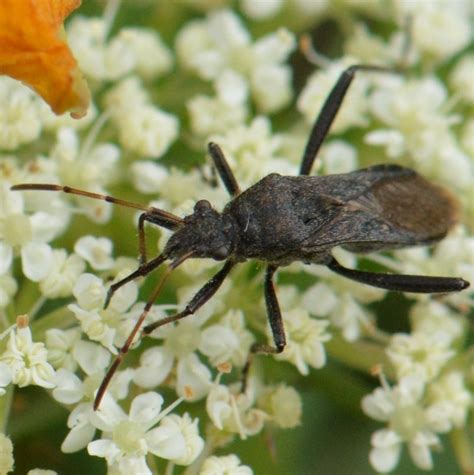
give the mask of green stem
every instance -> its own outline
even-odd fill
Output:
[[[469,435],[466,429],[463,429],[454,429],[450,434],[450,439],[454,450],[455,456],[463,474],[468,475],[474,474],[474,450],[473,452],[474,442],[473,437]]]
[[[44,340],[46,331],[53,328],[62,329],[66,329],[78,324],[77,323],[72,312],[65,307],[65,306],[51,312],[40,319],[32,323],[31,328],[35,340]]]
[[[0,397],[0,432],[5,433],[7,427],[14,391],[14,387],[11,383],[6,389],[6,394]]]
[[[393,369],[385,353],[385,348],[379,344],[365,341],[348,342],[339,336],[334,336],[330,341],[325,344],[326,349],[330,357],[342,363],[351,368],[363,371],[370,374],[377,365],[381,365],[383,369],[384,374],[390,379],[394,378]]]

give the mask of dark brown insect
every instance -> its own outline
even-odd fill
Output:
[[[340,107],[345,94],[357,70],[392,72],[386,68],[367,65],[355,65],[343,72],[327,99],[313,126],[303,157],[299,176],[269,175],[242,193],[219,146],[209,143],[209,152],[231,199],[222,212],[216,211],[207,200],[196,202],[193,214],[182,218],[154,207],[148,207],[111,197],[59,185],[37,184],[14,185],[13,190],[49,190],[82,195],[142,210],[139,220],[139,239],[140,263],[137,270],[110,287],[105,303],[106,307],[116,290],[132,280],[146,275],[166,261],[170,263],[159,285],[149,299],[134,329],[109,369],[97,393],[93,408],[98,408],[109,382],[140,329],[146,316],[157,297],[167,275],[188,258],[209,258],[225,262],[224,266],[202,287],[181,312],[144,327],[143,334],[149,334],[159,327],[191,315],[214,295],[235,264],[252,258],[266,264],[264,292],[274,345],[254,344],[250,353],[281,353],[286,343],[281,314],[272,279],[277,268],[296,261],[324,265],[336,273],[365,284],[390,290],[427,293],[460,291],[470,284],[461,278],[403,275],[367,272],[343,267],[332,255],[332,248],[340,245],[352,252],[368,252],[434,243],[442,239],[457,220],[457,208],[455,200],[447,190],[429,182],[412,170],[394,165],[379,165],[350,173],[330,176],[308,176],[320,147]],[[174,231],[160,255],[150,260],[146,258],[144,225],[145,221]]]

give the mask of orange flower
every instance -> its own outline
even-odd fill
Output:
[[[64,40],[65,36],[62,24],[65,18],[80,5],[81,0],[0,0],[0,74],[5,74],[23,82],[34,90],[47,102],[56,114],[61,114],[69,110],[72,117],[79,118],[86,114],[90,98],[90,92],[73,56]]]

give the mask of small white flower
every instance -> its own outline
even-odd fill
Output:
[[[115,180],[116,176],[117,163],[120,157],[120,148],[114,144],[106,143],[91,144],[86,140],[81,145],[79,135],[74,129],[62,127],[57,132],[57,140],[50,155],[56,166],[58,176],[57,180],[70,186],[104,194],[104,186],[109,184]],[[111,217],[111,204],[101,200],[96,200],[81,196],[71,196],[79,206],[80,210],[95,222],[104,223]]]
[[[399,378],[410,375],[415,376],[425,382],[429,381],[436,377],[447,362],[455,353],[449,346],[450,341],[449,336],[437,333],[432,335],[419,332],[408,334],[396,334],[392,336],[386,352],[397,373]]]
[[[426,410],[423,405],[424,384],[422,380],[415,376],[410,376],[401,379],[396,387],[390,388],[385,382],[383,388],[378,388],[370,395],[364,397],[362,401],[362,408],[366,414],[377,420],[388,422],[388,428],[379,430],[373,434],[371,442],[373,447],[369,456],[371,464],[377,472],[387,472],[392,470],[398,462],[403,441],[408,443],[411,458],[418,467],[426,470],[432,467],[430,448],[436,448],[441,444],[431,425]]]
[[[168,170],[164,167],[152,161],[147,161],[135,161],[131,167],[132,178],[135,188],[142,193],[147,194],[154,194],[159,192],[164,181],[168,174]]]
[[[179,126],[178,118],[154,106],[148,105],[141,105],[125,110],[123,115],[116,120],[119,131],[119,140],[123,147],[141,156],[154,157],[161,157],[176,139],[178,134]]]
[[[140,105],[144,105],[150,102],[148,93],[144,87],[141,79],[135,75],[128,76],[115,84],[104,96],[107,110],[112,116],[118,116],[124,113],[128,109]]]
[[[9,150],[13,150],[21,145],[35,141],[40,135],[42,127],[39,115],[40,107],[38,99],[32,91],[24,85],[17,81],[4,75],[0,80],[0,149]]]
[[[50,271],[40,282],[40,288],[42,295],[50,299],[67,297],[71,295],[73,287],[79,276],[85,269],[85,262],[76,254],[70,254],[69,257],[64,249],[53,249],[52,261]]]
[[[230,70],[226,70],[214,82],[214,88],[216,92],[215,97],[201,95],[195,96],[187,102],[187,107],[193,132],[199,136],[206,137],[212,134],[221,134],[239,125],[242,125],[248,114],[247,100],[248,92],[248,86],[243,77]]]
[[[66,330],[61,330],[56,328],[52,328],[46,331],[46,339],[45,344],[48,351],[48,360],[55,369],[64,368],[70,371],[75,371],[77,367],[77,362],[72,353],[74,347],[81,337],[81,332],[79,328],[74,328]]]
[[[151,29],[139,28],[123,28],[116,36],[133,51],[135,59],[134,69],[138,74],[146,79],[151,79],[169,72],[173,65],[173,58],[170,51],[165,45],[156,31]]]
[[[249,353],[250,347],[254,340],[253,334],[246,330],[243,313],[240,311],[231,310],[221,319],[219,323],[206,327],[202,332],[201,336],[200,351],[208,357],[211,363],[215,366],[225,362],[229,362],[238,367],[242,367],[245,363]]]
[[[71,412],[68,418],[67,425],[70,430],[63,442],[61,446],[62,453],[73,453],[87,447],[88,443],[92,441],[97,430],[91,421],[94,417],[93,407],[91,402],[84,402],[77,405]],[[105,397],[101,403],[101,408],[110,403],[111,398]]]
[[[90,342],[81,342],[83,346],[76,348],[77,358],[86,375],[82,382],[75,374],[65,370],[58,370],[56,379],[57,387],[53,392],[55,399],[65,404],[79,403],[72,411],[68,419],[67,425],[70,430],[60,448],[65,453],[73,453],[84,448],[93,440],[96,430],[97,415],[93,408],[93,402],[98,388],[103,379],[110,357],[106,350]],[[133,370],[127,369],[116,373],[103,398],[100,405],[101,410],[114,410],[117,406],[111,395],[117,400],[126,398],[128,394],[128,388],[133,376]]]
[[[345,141],[339,140],[334,140],[327,143],[322,149],[319,157],[323,165],[324,175],[328,175],[344,173],[348,173],[357,169],[357,149]]]
[[[455,91],[467,104],[474,105],[474,86],[473,82],[474,72],[474,54],[469,55],[464,55],[460,61],[455,66],[450,76],[450,83]]]
[[[140,360],[140,365],[135,371],[134,381],[138,385],[145,388],[151,388],[157,386],[167,377],[174,366],[176,366],[176,390],[178,395],[184,397],[189,387],[192,391],[192,396],[189,400],[198,400],[205,397],[212,385],[211,373],[208,367],[201,362],[195,353],[199,348],[201,340],[201,326],[203,322],[199,316],[192,317],[194,318],[163,326],[150,335],[163,340],[163,346],[150,348],[144,352]]]
[[[259,396],[259,406],[270,416],[272,421],[281,428],[292,428],[301,424],[302,408],[302,402],[299,393],[292,387],[282,384],[272,387],[267,387]]]
[[[249,390],[245,393],[240,392],[240,384],[236,385],[233,389],[223,385],[215,384],[207,396],[206,404],[206,408],[208,415],[215,426],[220,430],[239,434],[243,440],[250,435],[255,435],[261,431],[265,422],[269,416],[263,411],[254,407],[254,399]]]
[[[74,246],[74,249],[76,253],[90,264],[93,269],[98,270],[106,270],[112,268],[114,262],[112,256],[113,248],[113,244],[111,240],[106,238],[98,238],[88,235],[78,239]]]
[[[320,368],[324,366],[326,361],[326,355],[324,347],[324,342],[328,341],[332,336],[326,331],[329,324],[328,320],[318,320],[310,317],[308,313],[301,308],[283,312],[283,319],[287,340],[287,345],[282,353],[275,355],[276,359],[290,362],[295,365],[301,374],[306,375],[309,373],[308,365],[315,368]]]
[[[31,281],[39,281],[46,277],[51,268],[53,252],[47,241],[53,239],[62,229],[64,225],[59,218],[44,212],[38,212],[29,216],[24,213],[24,202],[20,192],[10,191],[10,185],[5,182],[0,185],[0,255],[2,259],[0,263],[0,274],[7,272],[11,265],[15,251],[20,253],[22,260],[22,271]]]
[[[124,414],[120,407],[108,407],[100,410],[96,415],[97,423],[100,429],[110,434],[110,438],[105,438],[88,443],[88,454],[106,458],[108,466],[122,474],[139,473],[144,475],[152,473],[146,465],[145,456],[150,453],[178,464],[191,464],[199,454],[204,444],[197,432],[197,421],[192,421],[189,416],[165,416],[176,404],[165,410],[161,410],[163,399],[158,393],[147,392],[138,396],[132,401],[129,415]],[[160,426],[152,428],[160,422]]]
[[[205,459],[198,475],[253,475],[253,472],[251,468],[245,465],[241,465],[240,459],[234,454],[223,456],[211,456]]]
[[[398,0],[394,3],[400,18],[412,15],[413,23],[411,30],[412,43],[427,57],[432,57],[437,60],[445,60],[467,46],[471,38],[471,20],[468,1],[464,7],[462,2],[446,2],[442,0],[435,0],[427,2],[422,0],[410,1]]]
[[[438,426],[438,431],[443,432],[451,430],[454,426],[455,428],[464,427],[469,410],[472,406],[473,400],[473,395],[466,386],[461,372],[453,371],[443,375],[428,387],[428,398],[430,405],[427,410],[429,418],[434,427]]]
[[[67,306],[80,322],[82,330],[86,333],[91,340],[99,342],[115,355],[116,349],[114,345],[121,346],[128,335],[133,322],[126,318],[125,312],[131,307],[138,297],[138,290],[135,282],[131,282],[119,289],[113,296],[107,309],[103,308],[107,291],[102,280],[91,274],[82,274],[74,286],[73,293],[78,303]]]
[[[435,338],[446,338],[450,343],[454,343],[464,335],[466,323],[465,319],[455,313],[447,306],[435,300],[427,300],[416,303],[410,310],[410,319],[412,331],[416,333],[422,333],[426,335],[434,335]]]
[[[68,43],[78,61],[81,71],[88,77],[97,81],[110,80],[118,79],[134,69],[135,64],[135,55],[133,49],[119,37],[115,37],[110,40],[107,37],[107,24],[105,20],[101,18],[88,18],[75,16],[68,25]]]
[[[232,70],[246,78],[257,106],[264,112],[273,112],[285,106],[291,98],[291,89],[290,85],[291,75],[289,67],[283,64],[295,46],[294,36],[287,30],[283,28],[262,38],[252,44],[249,33],[245,29],[238,17],[229,10],[221,10],[210,13],[206,20],[189,22],[179,33],[176,43],[177,54],[183,64],[204,79],[211,80],[218,78],[224,71]]]
[[[95,392],[110,361],[110,353],[103,347],[93,342],[78,340],[74,345],[72,352],[75,360],[85,374],[83,382],[70,370],[62,368],[57,371],[55,382],[56,382],[56,387],[53,392],[53,397],[57,400],[65,404],[73,404],[85,399],[91,401],[94,399]]]
[[[55,374],[53,367],[47,362],[47,351],[43,342],[33,342],[30,328],[26,327],[11,331],[5,352],[0,357],[0,361],[8,365],[12,374],[12,382],[20,387],[24,387],[30,385],[36,385],[52,389],[55,385],[53,381]]]
[[[240,0],[240,6],[242,10],[247,16],[253,20],[262,20],[270,18],[275,15],[282,7],[284,3],[283,0],[267,0],[263,1],[245,0]]]

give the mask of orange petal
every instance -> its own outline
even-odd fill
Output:
[[[81,0],[0,0],[0,74],[5,74],[23,82],[34,90],[47,102],[56,114],[61,114],[69,110],[72,117],[79,118],[86,114],[90,98],[90,93],[86,82],[82,75],[72,54],[64,40],[64,30],[62,25],[66,17],[81,4]]]

